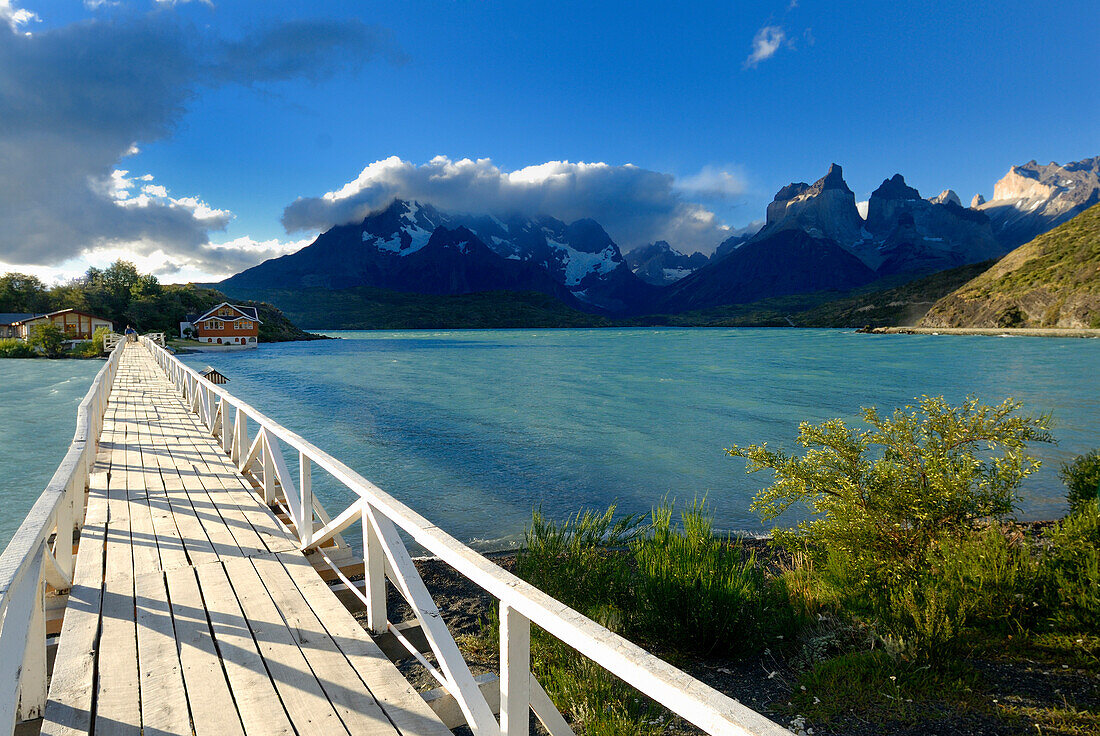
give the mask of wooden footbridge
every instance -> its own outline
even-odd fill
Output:
[[[79,408],[74,442],[51,480],[0,558],[0,733],[107,734],[345,734],[445,736],[464,724],[477,736],[526,736],[533,714],[551,736],[573,733],[530,670],[531,622],[711,734],[788,734],[786,730],[640,649],[491,563],[332,457],[206,380],[149,339],[115,347]],[[413,563],[402,536],[411,539],[500,600],[500,675],[473,677]],[[327,473],[354,493],[355,502],[332,518],[311,493],[314,469]],[[412,658],[438,680],[439,689],[418,694],[393,663]],[[392,623],[385,603],[390,585],[410,604],[415,619]],[[342,537],[355,524],[362,528],[363,549],[354,551]],[[350,612],[365,610],[365,626]]]

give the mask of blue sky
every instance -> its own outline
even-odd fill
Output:
[[[393,157],[401,160],[359,181],[384,193],[427,192],[446,165],[426,166],[433,158],[491,160],[466,169],[439,198],[453,206],[507,206],[518,183],[494,184],[490,196],[465,185],[550,162],[605,162],[609,170],[537,169],[522,176],[525,192],[551,175],[568,180],[573,199],[558,195],[517,200],[561,217],[593,216],[627,249],[658,237],[679,238],[674,247],[713,249],[723,232],[760,220],[776,189],[791,181],[815,181],[835,160],[859,200],[897,171],[927,197],[951,187],[965,200],[984,192],[1015,163],[1076,160],[1100,154],[1099,5],[1091,3],[983,2],[953,3],[700,2],[688,4],[560,2],[95,3],[0,0],[0,122],[0,149],[20,152],[0,159],[0,219],[18,222],[0,242],[0,268],[17,266],[58,277],[119,254],[161,269],[164,281],[219,276],[309,240],[331,220],[352,212],[314,208],[306,218],[286,208],[302,197],[309,204],[355,180],[367,165]],[[28,113],[5,117],[4,105]]]

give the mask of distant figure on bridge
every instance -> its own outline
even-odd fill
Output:
[[[128,325],[125,330],[126,339],[131,342],[137,342],[137,333],[132,326]]]

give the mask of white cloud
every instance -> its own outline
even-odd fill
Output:
[[[468,214],[551,216],[567,221],[590,217],[601,224],[624,251],[655,240],[666,240],[682,250],[711,252],[727,235],[727,229],[710,210],[685,198],[686,191],[734,196],[744,188],[732,174],[708,169],[679,183],[674,176],[629,165],[560,161],[552,161],[512,171],[504,171],[487,158],[453,160],[441,155],[419,166],[395,156],[369,164],[355,179],[319,197],[301,197],[285,208],[282,221],[288,232],[323,229],[359,220],[397,198],[428,202],[445,211]]]
[[[706,166],[696,174],[677,178],[676,183],[676,188],[681,191],[692,195],[713,198],[728,198],[740,196],[746,192],[746,186],[744,180],[739,176],[725,170]]]
[[[203,89],[226,84],[254,85],[298,78],[317,80],[381,54],[399,60],[384,31],[354,22],[296,20],[262,28],[231,41],[215,36],[209,28],[186,23],[171,12],[132,13],[105,19],[95,17],[30,35],[19,30],[35,16],[0,0],[0,99],[16,104],[0,104],[0,262],[56,268],[125,246],[131,259],[140,260],[160,251],[164,263],[193,264],[212,272],[243,264],[242,254],[262,252],[210,246],[210,233],[224,229],[233,215],[194,196],[174,196],[148,173],[134,176],[120,166],[120,160],[139,154],[139,146],[171,134],[189,99]]]
[[[753,38],[752,51],[744,63],[745,68],[754,68],[762,61],[769,59],[779,50],[786,38],[786,34],[781,26],[769,25],[761,28]]]
[[[19,33],[21,27],[33,21],[38,23],[40,19],[36,13],[27,10],[14,7],[11,0],[0,0],[0,22],[6,23],[12,32]]]

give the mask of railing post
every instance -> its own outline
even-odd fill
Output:
[[[530,682],[530,623],[528,619],[502,601],[499,606],[500,616],[500,724],[502,736],[529,736],[529,727],[531,691]]]
[[[233,442],[233,438],[230,431],[229,414],[229,404],[224,395],[221,400],[221,438],[223,451],[227,454],[231,453]]]
[[[263,493],[265,503],[270,506],[276,502],[274,465],[270,447],[270,440],[266,428],[261,427],[260,434],[262,438],[261,443],[263,478]]]
[[[71,580],[74,572],[72,549],[73,545],[73,534],[74,500],[76,492],[78,478],[73,478],[58,508],[56,526],[54,553],[54,557],[61,571]]]
[[[299,451],[299,468],[300,472],[299,487],[300,497],[299,495],[301,519],[298,524],[298,529],[300,541],[303,547],[307,547],[312,543],[314,529],[313,518],[313,495],[311,483],[311,460],[305,453]]]
[[[234,429],[234,435],[232,451],[232,459],[234,463],[239,469],[244,470],[241,466],[241,462],[243,454],[248,451],[249,444],[248,440],[247,421],[247,416],[244,411],[238,408],[235,416]]]
[[[365,595],[368,601],[368,628],[372,633],[381,634],[387,631],[388,617],[386,598],[385,560],[382,545],[365,509],[366,501],[362,501],[364,511],[361,517],[362,521],[365,569]]]
[[[19,678],[19,704],[17,714],[17,721],[25,721],[41,717],[44,711],[47,697],[46,636],[44,602],[43,565],[45,561],[44,555],[39,557],[38,569],[32,573],[36,582],[33,591],[34,599],[31,610],[31,616],[27,632],[26,643]]]

